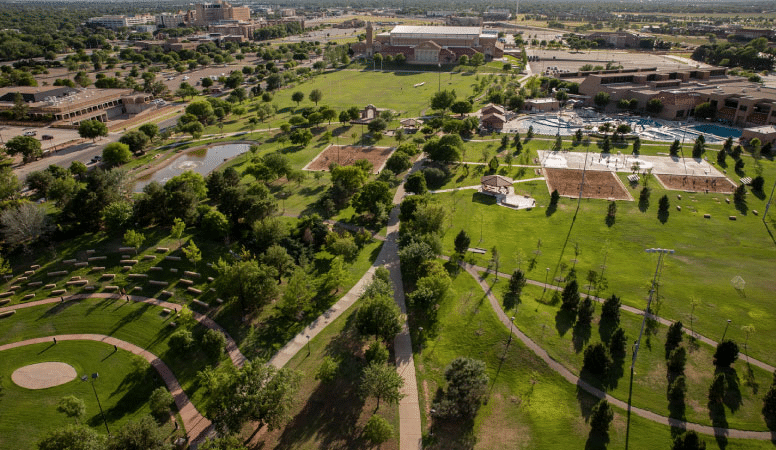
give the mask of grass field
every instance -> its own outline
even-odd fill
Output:
[[[541,287],[528,285],[524,291],[521,305],[506,314],[516,318],[515,325],[548,352],[552,358],[560,362],[571,371],[579,375],[585,346],[598,342],[605,342],[611,330],[610,324],[600,322],[600,305],[596,311],[597,318],[590,327],[574,326],[559,309],[559,305],[550,305],[551,292],[544,293]],[[670,414],[666,397],[655,394],[667,392],[666,362],[664,346],[667,327],[649,327],[638,355],[633,390],[633,405],[666,416]],[[747,363],[743,350],[739,361],[733,366],[732,379],[738,379],[737,386],[731,389],[730,400],[725,406],[725,419],[729,427],[738,429],[767,431],[766,426],[761,414],[762,402],[761,398],[771,381],[773,375]],[[688,361],[685,371],[688,380],[687,407],[684,414],[679,417],[692,422],[716,426],[723,416],[711,418],[707,406],[707,392],[715,372],[712,364],[714,349],[700,342],[690,343],[687,338],[683,344],[688,351]],[[614,376],[602,383],[609,386],[608,393],[624,401],[628,400],[628,366],[633,350],[629,347]],[[642,317],[622,311],[620,325],[627,334],[629,343],[638,337]],[[492,290],[502,302],[507,280],[500,280]],[[590,380],[599,385],[599,380]]]
[[[579,260],[575,270],[584,279],[590,269],[600,272],[604,263],[608,287],[602,294],[615,293],[622,296],[624,303],[643,309],[656,258],[643,252],[648,247],[674,248],[677,254],[667,257],[661,280],[661,300],[658,312],[661,316],[689,323],[691,298],[702,302],[695,311],[696,331],[718,340],[729,317],[733,322],[729,337],[743,342],[742,325],[753,324],[757,330],[750,338],[749,347],[753,356],[771,363],[776,362],[768,346],[775,329],[769,312],[773,292],[768,269],[775,257],[776,246],[755,210],[763,211],[765,201],[750,193],[747,197],[747,210],[745,214],[725,202],[725,196],[664,191],[653,179],[649,206],[633,202],[619,202],[615,224],[609,228],[605,223],[607,201],[582,199],[579,212],[575,214],[577,200],[562,199],[555,213],[548,214],[549,194],[544,180],[517,184],[518,191],[535,197],[538,207],[527,211],[514,211],[494,205],[490,199],[468,192],[434,195],[453,214],[444,239],[446,253],[451,253],[454,236],[463,228],[472,238],[471,246],[489,249],[498,247],[503,271],[509,272],[521,262],[530,279],[544,280],[547,266],[550,280],[562,277],[574,258]],[[670,198],[671,210],[666,224],[657,219],[657,201],[665,193]],[[776,179],[776,168],[771,161],[763,161],[765,179]],[[737,292],[729,281],[738,274],[745,279],[747,288]],[[633,197],[638,199],[640,187],[627,186],[626,174],[620,174]],[[490,258],[489,254],[471,257],[485,267]],[[729,215],[737,215],[737,221],[728,220]],[[704,219],[703,214],[711,214],[712,219]],[[676,211],[675,205],[682,205],[682,211]],[[580,255],[574,255],[576,244]]]
[[[579,448],[590,448],[605,448],[608,444],[590,436],[586,420],[595,401],[589,395],[577,389],[552,371],[517,339],[509,343],[509,331],[500,323],[480,287],[467,273],[461,271],[454,280],[452,296],[440,306],[436,327],[430,332],[424,331],[425,338],[422,350],[415,353],[416,366],[423,419],[427,430],[430,404],[438,388],[444,387],[444,369],[451,360],[459,356],[466,356],[485,361],[490,379],[487,402],[481,409],[471,427],[453,426],[436,428],[433,437],[426,436],[426,448],[441,449],[461,448],[484,449],[534,449]],[[671,429],[631,415],[629,448],[637,449],[669,448],[671,436]],[[610,429],[608,448],[625,448],[626,413],[615,408],[615,418]],[[739,441],[731,439],[726,441],[724,449],[741,449],[772,448],[771,442]],[[710,448],[714,448],[714,438],[704,436]],[[416,329],[418,324],[411,324],[411,329]]]
[[[74,419],[69,418],[56,410],[60,398],[73,395],[83,400],[86,406],[86,415],[82,421],[104,435],[105,431],[97,401],[90,385],[79,378],[61,385],[41,390],[31,390],[19,387],[10,380],[11,373],[18,368],[39,362],[60,361],[73,366],[79,376],[84,374],[99,373],[99,377],[94,383],[110,429],[114,431],[130,420],[136,420],[150,413],[147,399],[156,387],[165,385],[157,373],[146,361],[125,351],[114,352],[112,346],[103,343],[83,341],[64,341],[57,344],[37,344],[4,351],[0,358],[0,377],[4,388],[0,397],[0,449],[31,449],[48,432],[74,423]],[[172,433],[172,425],[167,425],[167,432]]]

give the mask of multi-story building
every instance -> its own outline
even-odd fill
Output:
[[[485,21],[492,21],[509,20],[512,16],[511,11],[506,9],[489,9],[483,13],[483,17]]]
[[[367,24],[365,41],[351,45],[355,52],[369,56],[379,53],[383,55],[394,55],[403,54],[407,62],[422,64],[455,63],[463,55],[471,56],[476,53],[483,53],[486,58],[503,57],[503,45],[498,40],[497,35],[484,34],[481,27],[421,26],[413,26],[401,25],[395,27],[389,32],[373,36],[373,28],[371,22]]]
[[[155,23],[155,17],[149,14],[140,14],[138,15],[130,16],[120,15],[104,16],[91,18],[87,20],[87,25],[98,26],[115,30],[120,28],[131,27],[148,23]]]
[[[697,105],[708,102],[716,111],[716,119],[738,126],[759,126],[776,124],[776,89],[749,82],[746,78],[726,75],[727,68],[714,67],[705,69],[689,69],[677,71],[658,71],[654,68],[647,69],[625,70],[587,75],[579,86],[579,92],[587,97],[587,103],[592,107],[594,96],[601,91],[610,94],[609,108],[614,109],[618,101],[624,99],[637,99],[639,109],[644,109],[651,99],[660,99],[663,108],[657,115],[662,118],[670,120],[681,120],[693,114]]]
[[[152,106],[149,102],[152,98],[151,94],[136,93],[131,89],[80,89],[53,86],[43,87],[33,87],[17,86],[0,89],[0,111],[8,110],[14,107],[16,99],[20,96],[28,108],[28,114],[33,117],[47,118],[73,125],[78,125],[81,121],[94,119],[105,122],[124,114],[135,114]]]
[[[174,28],[186,23],[188,18],[187,13],[183,11],[180,11],[176,13],[163,13],[156,16],[156,25],[160,27],[170,28]]]
[[[201,3],[195,5],[194,24],[200,26],[206,26],[227,20],[230,21],[250,21],[250,8],[247,6],[234,7],[226,1],[221,0],[215,3]]]

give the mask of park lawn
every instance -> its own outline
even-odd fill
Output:
[[[369,447],[361,437],[362,428],[375,410],[376,402],[371,398],[364,400],[358,394],[360,372],[364,366],[363,349],[367,344],[368,339],[358,335],[353,323],[357,306],[353,306],[325,328],[309,342],[309,355],[307,349],[300,350],[285,367],[302,372],[303,376],[291,415],[292,419],[284,428],[264,434],[261,439],[262,448],[273,449],[311,449],[328,448],[359,449]],[[398,405],[382,402],[376,413],[388,421],[394,428],[393,438],[378,447],[382,450],[398,449],[399,425]],[[316,373],[326,355],[339,362],[339,369],[335,381],[327,384],[315,379]]]
[[[736,324],[729,337],[742,341],[741,325],[754,324],[757,331],[751,336],[749,345],[752,356],[770,363],[776,362],[768,344],[776,329],[769,313],[769,302],[773,295],[768,269],[774,259],[774,242],[763,228],[760,217],[752,214],[751,210],[763,211],[764,201],[748,194],[749,214],[742,215],[720,195],[690,194],[677,191],[666,191],[653,182],[649,208],[643,213],[636,202],[619,202],[615,224],[610,229],[604,222],[608,202],[601,200],[582,200],[575,220],[576,199],[561,199],[557,211],[548,217],[546,206],[550,199],[545,181],[519,183],[519,190],[534,197],[539,207],[529,210],[515,211],[495,205],[491,199],[478,195],[458,197],[453,218],[443,240],[445,254],[452,253],[454,236],[463,228],[472,238],[471,246],[489,249],[498,246],[503,271],[510,272],[520,259],[526,263],[528,279],[544,280],[546,267],[551,267],[552,280],[560,275],[559,265],[570,266],[576,243],[580,251],[576,271],[583,279],[589,270],[599,271],[604,261],[604,249],[608,248],[606,275],[609,288],[601,294],[618,293],[626,304],[643,309],[656,258],[643,252],[645,248],[658,247],[675,249],[677,253],[666,258],[662,277],[664,301],[659,314],[670,319],[688,321],[691,297],[703,302],[696,310],[696,330],[709,337],[720,337],[728,317]],[[672,200],[669,220],[663,225],[657,218],[657,200],[665,193]],[[729,281],[738,274],[746,280],[746,290],[737,293]],[[453,195],[446,193],[434,195],[449,211],[453,210]],[[489,254],[471,257],[480,265],[487,266]],[[727,221],[728,215],[738,215],[738,221]],[[534,254],[541,239],[540,255]],[[703,219],[704,212],[711,214],[712,219]],[[678,204],[684,207],[680,212],[673,207]],[[676,200],[676,194],[682,194],[683,201]],[[764,162],[768,172],[772,163]]]
[[[552,291],[544,292],[540,286],[527,285],[521,298],[522,302],[517,308],[507,311],[507,316],[515,316],[515,326],[544,348],[553,359],[560,362],[573,373],[579,375],[583,362],[583,354],[585,346],[600,342],[607,343],[609,334],[613,331],[610,324],[600,321],[600,306],[596,305],[596,315],[591,327],[576,326],[570,322],[568,316],[560,311],[559,305],[550,305]],[[646,330],[636,364],[633,391],[633,406],[649,410],[661,415],[670,416],[666,395],[668,384],[666,375],[665,338],[667,327],[657,325]],[[761,415],[762,395],[773,378],[771,374],[755,366],[747,365],[742,347],[739,361],[732,367],[739,386],[730,390],[729,401],[725,406],[728,428],[764,431],[768,430]],[[686,335],[682,345],[688,350],[688,358],[685,374],[688,380],[687,407],[683,418],[689,421],[706,425],[718,425],[710,419],[707,404],[708,390],[715,372],[712,364],[714,349],[698,341],[691,343]],[[632,358],[632,348],[628,347],[622,360],[616,362],[612,377],[603,382],[593,379],[589,380],[596,385],[608,387],[607,392],[627,403],[629,384],[628,366]],[[639,335],[642,317],[622,310],[620,325],[626,333],[629,342],[635,341]],[[503,306],[503,295],[508,285],[503,278],[492,290]]]
[[[45,343],[21,347],[4,351],[0,360],[0,376],[3,380],[3,393],[0,397],[0,449],[29,449],[35,447],[35,443],[49,432],[72,424],[76,421],[57,411],[57,405],[61,397],[73,395],[84,401],[87,410],[83,422],[104,435],[105,431],[99,407],[90,383],[83,383],[79,377],[85,374],[99,373],[99,378],[93,382],[110,428],[113,432],[129,421],[136,420],[150,413],[148,399],[154,389],[165,384],[148,362],[123,350],[115,352],[112,346],[103,343],[86,341],[61,341],[56,345]],[[35,390],[19,387],[10,380],[12,372],[21,367],[31,364],[52,361],[64,362],[72,366],[78,375],[73,381],[46,389]],[[166,432],[173,434],[172,426],[168,423],[165,427]]]
[[[146,349],[166,362],[193,403],[201,409],[203,405],[203,393],[196,379],[197,372],[212,362],[203,353],[196,351],[186,355],[180,356],[171,351],[168,344],[169,337],[177,330],[168,324],[174,320],[171,314],[166,315],[162,313],[162,308],[144,303],[128,302],[116,299],[100,299],[95,298],[20,309],[12,316],[0,321],[0,343],[10,343],[32,338],[62,334],[78,334],[82,333],[103,334],[132,343]],[[204,333],[206,327],[196,324],[191,329],[195,336]],[[221,360],[228,361],[225,355]]]
[[[426,431],[430,404],[437,389],[444,387],[444,369],[455,357],[464,356],[485,361],[490,379],[487,402],[480,410],[471,428],[459,425],[444,427],[435,424],[434,437],[426,436],[427,448],[438,449],[458,448],[455,444],[468,443],[466,448],[485,449],[529,448],[534,449],[581,448],[580,442],[586,441],[586,448],[603,448],[601,440],[590,436],[586,419],[596,401],[593,397],[576,388],[554,372],[516,338],[509,342],[509,330],[499,322],[486,297],[474,279],[462,271],[454,278],[451,296],[439,307],[436,328],[427,335],[421,352],[416,351],[415,358],[422,412]],[[670,444],[671,428],[631,415],[629,445],[635,449],[667,448]],[[626,422],[625,411],[615,408],[615,418],[609,433],[609,448],[624,448]],[[772,445],[767,442],[729,440],[726,448],[768,448]],[[712,444],[714,439],[705,435],[703,439]],[[417,324],[411,324],[411,329],[417,329]]]

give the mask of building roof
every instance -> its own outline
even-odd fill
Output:
[[[486,186],[499,187],[505,187],[513,185],[513,180],[507,177],[502,176],[498,175],[487,175],[482,177],[481,178],[481,184]]]
[[[503,115],[496,113],[492,113],[486,115],[481,119],[483,122],[492,120],[494,119],[499,122],[505,123],[506,121],[505,117]]]
[[[419,35],[431,35],[435,36],[440,35],[462,35],[479,36],[481,32],[481,27],[467,27],[445,26],[421,26],[399,25],[392,29],[391,35],[406,34]]]
[[[0,101],[6,101],[13,102],[17,93],[22,95],[23,102],[34,103],[43,101],[48,97],[61,97],[78,91],[77,89],[64,86],[47,86],[43,87],[21,86],[14,86],[0,89]]]

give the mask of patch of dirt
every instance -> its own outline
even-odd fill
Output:
[[[586,170],[584,177],[584,183],[581,194],[583,198],[589,198],[613,200],[633,200],[621,181],[614,172]],[[583,170],[550,168],[543,168],[550,193],[556,189],[562,197],[579,198],[583,175]]]
[[[378,173],[383,167],[386,161],[394,151],[396,147],[375,147],[330,145],[321,152],[303,169],[313,171],[328,171],[330,163],[336,163],[343,166],[353,165],[357,160],[368,160],[373,166],[373,173]]]
[[[689,175],[680,175],[656,174],[654,175],[665,188],[671,190],[677,190],[691,192],[701,192],[710,193],[708,192],[731,194],[735,191],[736,186],[728,179],[724,177],[695,176]]]

